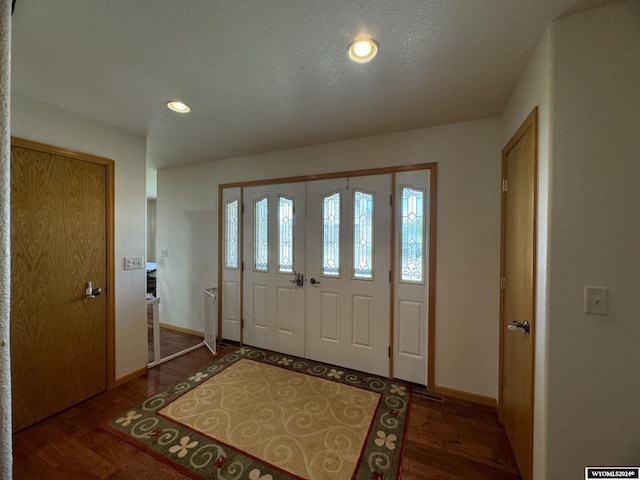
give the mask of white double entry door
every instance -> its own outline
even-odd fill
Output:
[[[387,174],[260,186],[244,187],[242,193],[243,212],[242,217],[242,289],[243,343],[254,346],[384,376],[390,375],[392,299],[391,266],[393,239],[391,193],[393,187],[391,175]],[[418,322],[409,320],[413,330],[407,333],[398,332],[394,360],[404,371],[415,370],[410,376],[394,373],[400,378],[426,383],[426,309],[420,308]],[[409,370],[403,367],[402,336],[409,347]]]

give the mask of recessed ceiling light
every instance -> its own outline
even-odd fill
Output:
[[[190,107],[186,104],[180,101],[168,101],[167,103],[166,101],[166,106],[173,111],[180,113],[187,113],[191,111]]]
[[[374,40],[370,38],[361,38],[351,43],[348,48],[348,57],[353,61],[357,63],[366,63],[372,60],[377,55],[379,47],[378,43]]]

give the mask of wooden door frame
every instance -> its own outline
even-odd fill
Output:
[[[537,246],[538,224],[538,149],[539,132],[538,125],[538,107],[535,106],[502,150],[501,180],[507,179],[507,156],[529,129],[533,127],[534,140],[533,163],[534,177],[533,194],[533,224],[532,257],[532,322],[530,362],[531,366],[530,376],[531,382],[531,418],[533,423],[535,376],[535,337],[537,329],[536,293],[537,289]],[[501,422],[503,417],[502,384],[504,361],[504,303],[505,291],[501,286],[500,291],[499,354],[499,378],[498,401],[498,411]],[[500,269],[501,285],[505,274],[505,243],[506,230],[505,226],[506,208],[506,193],[503,187],[501,195],[501,235],[500,258]],[[533,438],[532,437],[530,456],[533,461]],[[532,477],[532,472],[528,472],[528,478]],[[532,460],[529,465],[534,465]]]
[[[426,170],[430,171],[429,182],[429,202],[430,208],[428,249],[429,253],[428,280],[429,284],[427,296],[428,302],[427,377],[427,391],[433,393],[438,389],[435,384],[435,348],[436,320],[436,278],[437,212],[437,162],[387,167],[316,174],[220,184],[218,188],[218,277],[219,296],[220,300],[217,305],[217,318],[220,319],[222,314],[223,242],[223,189],[236,187],[240,187],[240,198],[243,199],[244,187],[319,180],[361,176],[391,174],[395,183],[395,173],[419,170]],[[393,370],[394,321],[394,285],[395,281],[394,242],[393,234],[396,223],[392,223],[390,250],[391,262],[390,295],[391,293],[390,312],[390,377]],[[395,186],[391,192],[393,203],[391,222],[395,222]],[[221,322],[218,321],[218,338],[221,338]],[[243,283],[241,274],[240,289],[241,299],[243,294]],[[241,228],[239,242],[244,241]],[[242,263],[242,249],[240,249],[239,260]],[[240,330],[240,343],[242,343],[242,324]],[[240,306],[240,317],[242,320],[242,300]]]
[[[106,380],[107,390],[116,387],[115,370],[115,254],[114,246],[115,218],[114,214],[115,196],[114,182],[115,176],[115,164],[113,160],[59,147],[49,145],[16,137],[11,137],[11,146],[86,162],[105,166],[105,213],[106,223],[105,227],[106,239],[106,284],[104,290],[107,297],[106,304]]]

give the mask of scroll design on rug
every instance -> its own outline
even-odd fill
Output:
[[[124,413],[104,426],[107,430],[171,465],[192,478],[268,480],[278,479],[339,480],[359,479],[374,480],[399,478],[410,397],[410,386],[375,376],[271,352],[243,347]]]

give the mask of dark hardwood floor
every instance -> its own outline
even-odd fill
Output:
[[[204,337],[181,332],[171,329],[159,327],[160,339],[160,352],[159,359],[165,358],[201,343]],[[147,312],[148,342],[148,359],[149,363],[156,361],[154,353],[153,334],[153,310],[151,305],[147,305]]]
[[[150,396],[216,359],[205,346],[190,353],[150,369],[148,373],[121,386],[81,403],[14,435],[14,480],[68,480],[121,479],[136,480],[145,479],[162,480],[187,478],[170,467],[101,429],[100,425]],[[405,480],[430,479],[515,480],[520,478],[504,433],[493,409],[481,405],[450,399],[440,402],[413,395],[401,479]],[[219,346],[219,356],[234,350],[237,346]]]

